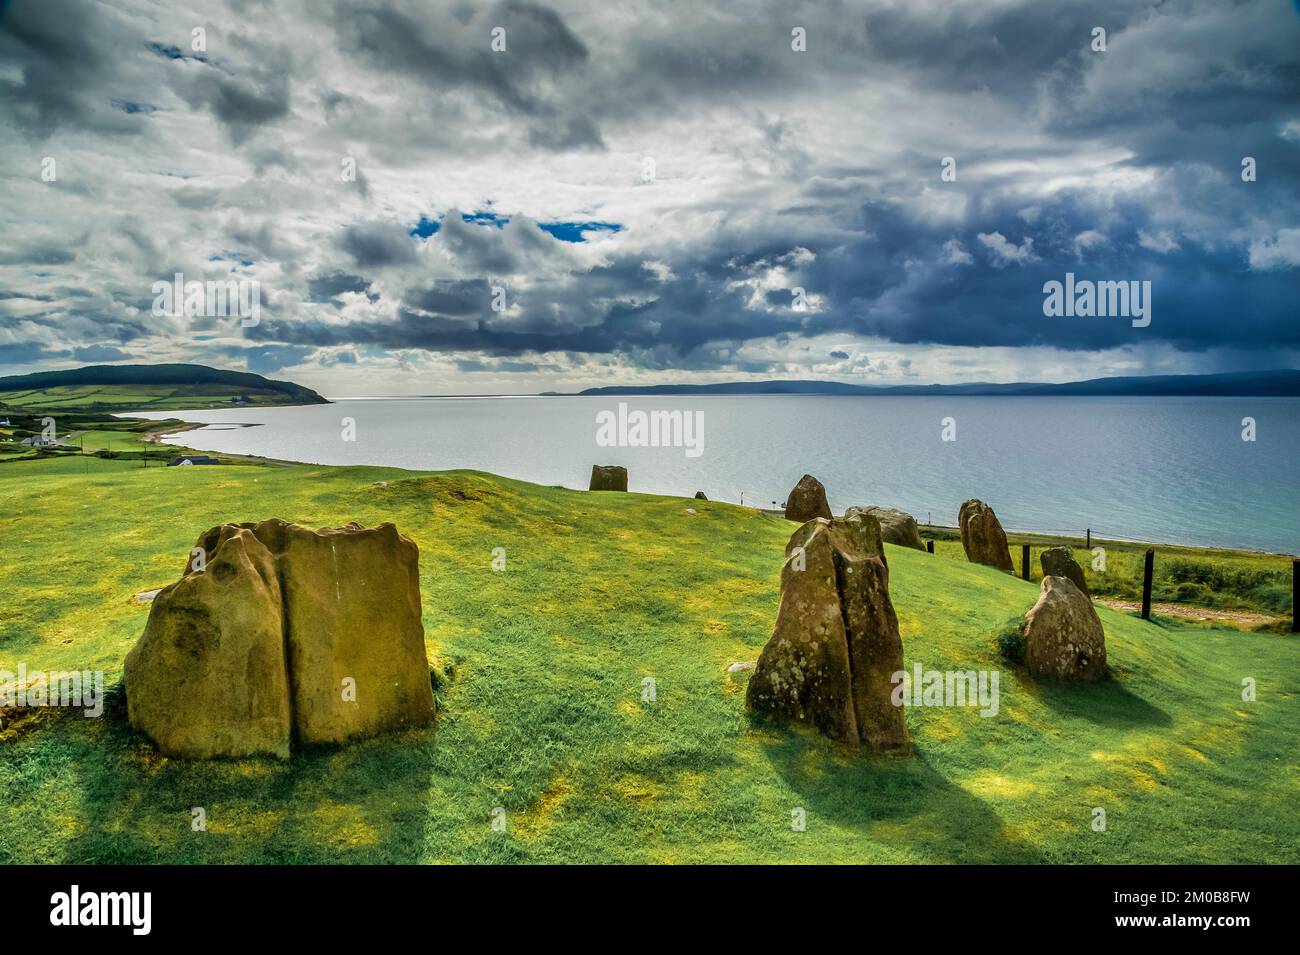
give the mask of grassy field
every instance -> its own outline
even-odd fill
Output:
[[[1149,547],[1156,551],[1151,599],[1157,603],[1174,603],[1232,611],[1243,611],[1276,616],[1277,620],[1259,627],[1272,632],[1288,631],[1292,604],[1292,557],[1228,550],[1143,544],[1094,538],[1091,546],[1105,548],[1105,570],[1094,566],[1095,557],[1082,538],[1056,538],[1008,533],[1012,559],[1018,575],[1021,571],[1021,546],[1030,543],[1030,580],[1042,582],[1041,552],[1052,546],[1066,546],[1085,573],[1091,593],[1096,597],[1141,602],[1144,555]],[[935,539],[936,554],[963,560],[964,553],[956,530],[922,528],[923,536]]]
[[[244,405],[283,404],[286,400],[284,395],[274,391],[261,389],[233,389],[229,386],[216,384],[178,385],[115,385],[75,385],[13,391],[0,391],[0,407],[22,410],[37,409],[54,413],[64,409],[114,411],[148,410],[159,411],[227,407],[237,404]]]
[[[0,583],[7,608],[0,622],[0,668],[103,669],[113,684],[149,613],[132,595],[173,582],[197,534],[216,523],[276,516],[314,526],[392,521],[420,546],[424,619],[440,709],[436,729],[296,754],[292,759],[192,763],[161,758],[125,724],[119,695],[103,718],[34,710],[0,730],[0,860],[11,862],[1227,862],[1300,862],[1299,640],[1281,635],[1177,626],[1100,608],[1114,680],[1086,687],[1042,686],[1023,678],[996,655],[995,634],[1035,602],[1038,586],[955,558],[889,547],[891,582],[909,668],[1002,670],[1000,712],[984,719],[974,709],[908,708],[911,755],[883,758],[851,752],[805,731],[763,724],[743,710],[746,673],[727,674],[728,663],[753,660],[772,632],[782,548],[793,526],[771,515],[714,502],[545,488],[469,471],[422,474],[374,468],[268,467],[141,469],[138,462],[52,458],[0,466]],[[191,808],[206,809],[207,832],[191,830]],[[1107,831],[1092,831],[1093,807],[1106,809]],[[1258,699],[1242,701],[1243,678],[1257,681]],[[492,829],[493,808],[506,810],[507,832]],[[806,811],[806,832],[790,827],[795,808]],[[654,702],[641,700],[646,676],[657,683]],[[497,547],[506,549],[506,570],[490,569]]]

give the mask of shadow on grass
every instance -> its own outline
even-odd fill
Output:
[[[1023,684],[1029,684],[1038,699],[1060,716],[1084,720],[1103,726],[1115,728],[1163,727],[1172,725],[1173,720],[1168,713],[1133,693],[1113,677],[1093,683],[1039,683],[1019,673],[1017,679]]]
[[[88,735],[69,718],[51,730],[62,738],[46,740],[81,789],[75,834],[63,841],[62,859],[72,863],[416,863],[425,853],[435,763],[435,729],[401,733],[342,748],[322,747],[295,751],[289,760],[257,759],[196,761],[163,759],[128,724],[124,714],[107,708],[102,725]],[[195,831],[192,823],[195,806],[205,810],[206,831]]]
[[[1045,860],[1037,848],[1010,834],[1001,820],[983,801],[945,779],[915,749],[906,755],[881,755],[857,752],[825,740],[802,728],[784,727],[751,716],[756,728],[783,733],[781,741],[764,746],[772,764],[797,794],[810,815],[860,829],[877,842],[903,850],[923,853],[936,863],[1040,863]]]

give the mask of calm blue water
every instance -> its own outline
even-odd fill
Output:
[[[597,412],[616,411],[619,399],[571,397],[396,399],[341,399],[330,405],[183,412],[184,419],[213,425],[175,439],[189,447],[327,464],[373,464],[425,470],[473,468],[542,484],[585,488],[594,463],[626,465],[632,491],[688,496],[701,489],[711,498],[765,507],[780,501],[805,471],[823,481],[836,514],[851,505],[878,504],[904,508],[922,521],[954,525],[961,501],[976,496],[991,504],[1007,529],[1079,534],[1088,526],[1096,536],[1300,553],[1300,399],[919,397],[661,397],[622,398],[632,410],[676,410],[703,413],[702,455],[689,458],[682,448],[598,447]],[[1248,415],[1256,420],[1257,441],[1243,442],[1241,420]],[[941,419],[956,419],[956,442],[941,441]],[[341,420],[356,420],[356,441],[341,440]]]

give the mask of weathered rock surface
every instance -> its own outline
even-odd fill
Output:
[[[605,466],[595,465],[592,469],[589,491],[627,491],[628,485],[628,477],[626,468],[619,466]]]
[[[1091,597],[1083,569],[1073,558],[1067,547],[1050,547],[1042,553],[1040,558],[1044,576],[1067,577],[1085,596]]]
[[[187,563],[185,576],[156,597],[144,635],[128,656],[124,675],[130,720],[167,754],[197,757],[288,753],[290,736],[305,743],[337,743],[433,722],[434,708],[421,619],[417,547],[388,523],[369,530],[356,524],[316,531],[277,520],[213,527],[199,538],[206,566]]]
[[[855,513],[868,514],[876,518],[880,525],[884,542],[925,551],[925,545],[920,535],[916,521],[911,515],[898,509],[876,506],[850,507],[845,513],[846,518]]]
[[[818,518],[830,520],[832,516],[824,487],[818,480],[809,474],[805,474],[787,496],[784,515],[786,519],[802,523]]]
[[[754,710],[813,726],[831,739],[880,750],[902,747],[908,743],[903,709],[893,705],[891,675],[903,669],[903,653],[897,618],[888,594],[888,574],[877,520],[861,514],[837,520],[815,519],[798,528],[788,543],[781,578],[781,594],[774,633],[761,653],[747,690],[747,704]]]
[[[1059,680],[1088,681],[1102,678],[1106,673],[1106,656],[1104,631],[1092,603],[1067,577],[1049,576],[1043,578],[1039,600],[1026,616],[1025,639],[1025,664],[1033,675]]]
[[[180,581],[162,589],[153,601],[145,633],[125,658],[124,671],[129,720],[168,755],[194,758],[288,755],[292,723],[288,674],[282,630],[282,593],[273,556],[251,531],[227,525],[213,530],[204,572],[189,572]]]
[[[958,521],[964,550],[969,561],[994,567],[1015,574],[1006,536],[992,508],[977,498],[964,502],[960,509]]]

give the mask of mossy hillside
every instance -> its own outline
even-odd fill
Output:
[[[0,731],[0,857],[8,861],[701,861],[1300,862],[1296,694],[1300,643],[1274,635],[1178,628],[1101,609],[1115,680],[1088,687],[1045,687],[1026,681],[998,656],[997,632],[1036,600],[1038,586],[959,561],[890,546],[891,585],[909,667],[1002,670],[1000,714],[980,719],[975,709],[910,708],[906,716],[915,751],[907,758],[863,756],[801,730],[764,724],[743,711],[745,673],[726,674],[727,663],[754,659],[772,630],[782,550],[793,526],[778,518],[721,503],[545,488],[471,472],[416,474],[388,469],[254,466],[144,470],[134,463],[94,459],[21,462],[0,470],[0,581],[7,609],[0,627],[0,668],[104,669],[113,683],[149,612],[133,595],[175,581],[197,534],[215,523],[275,516],[313,526],[392,521],[420,546],[424,618],[441,706],[437,729],[297,754],[286,763],[256,760],[197,763],[163,759],[123,723],[118,700],[103,719],[39,712]],[[1092,807],[1107,809],[1107,832],[1092,831]],[[1241,701],[1242,678],[1257,680],[1258,700]],[[194,806],[207,810],[207,832],[190,828]],[[506,833],[489,824],[496,806],[506,809]],[[806,811],[807,831],[790,828],[795,807]],[[493,548],[505,548],[506,570],[492,571]],[[655,680],[655,702],[642,702],[644,678]]]

